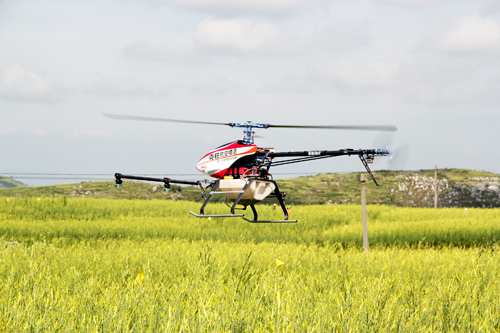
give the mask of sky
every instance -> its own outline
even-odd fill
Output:
[[[377,158],[372,169],[404,169],[463,168],[500,173],[499,135],[500,109],[500,0],[102,0],[96,1],[28,0],[22,1],[0,0],[0,174],[13,177],[32,186],[81,181],[70,179],[30,179],[20,173],[101,174],[112,180],[115,172],[126,174],[159,174],[181,179],[205,179],[194,167],[201,157],[217,146],[244,137],[241,129],[218,126],[125,121],[106,118],[103,113],[216,122],[254,122],[297,125],[394,125],[399,129],[393,135],[368,131],[270,129],[257,131],[256,143],[262,147],[274,147],[277,151],[355,148],[388,148],[394,151],[394,158]],[[331,172],[357,172],[365,170],[357,157],[341,157],[270,169],[277,178]]]

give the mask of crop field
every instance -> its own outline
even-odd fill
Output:
[[[187,213],[199,209],[199,204],[191,202],[56,198],[1,198],[0,205],[0,332],[349,332],[376,331],[399,332],[500,332],[500,262],[500,209],[439,209],[368,206],[370,253],[363,253],[360,205],[292,206],[291,216],[300,223],[275,225],[255,225],[239,219],[197,219]],[[258,209],[263,218],[280,215],[269,206],[260,205]],[[224,213],[227,209],[222,203],[209,206],[207,213]]]

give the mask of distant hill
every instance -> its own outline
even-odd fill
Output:
[[[77,184],[33,187],[19,187],[0,190],[0,196],[23,197],[52,197],[57,196],[111,198],[120,199],[149,199],[202,201],[199,188],[191,186],[187,187],[173,186],[167,194],[162,193],[163,185],[157,184],[124,181],[118,190],[114,188],[114,182],[107,182],[85,182]],[[493,208],[500,207],[500,175],[488,172],[459,169],[440,169],[438,173],[438,207],[476,207]],[[399,206],[424,207],[434,207],[434,170],[421,170],[419,171],[378,171],[374,174],[380,186],[376,186],[371,180],[367,180],[367,202],[371,204],[379,204]],[[324,174],[287,179],[277,180],[281,190],[287,193],[286,204],[360,204],[360,186],[359,181],[360,173],[347,173],[345,174]],[[221,202],[225,200],[224,195],[218,195],[213,198],[212,202]],[[274,199],[266,199],[270,204]],[[5,177],[1,179],[12,180]]]
[[[500,175],[487,172],[459,169],[442,169],[437,172],[438,202],[438,207],[478,207],[491,208],[500,207]],[[371,179],[366,182],[367,188],[367,203],[399,206],[422,207],[434,207],[434,170],[421,170],[419,171],[383,171],[373,172],[380,186],[376,186]],[[289,191],[289,201],[306,204],[319,203],[334,204],[353,203],[360,204],[360,196],[359,173],[350,173],[348,174],[329,174],[304,177],[282,181],[283,185],[289,187],[294,190]]]
[[[0,190],[3,189],[7,189],[19,187],[24,187],[28,185],[8,177],[2,176],[0,176]]]

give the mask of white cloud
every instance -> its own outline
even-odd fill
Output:
[[[102,79],[95,85],[84,90],[88,93],[94,94],[102,97],[109,98],[113,98],[125,96],[132,96],[134,97],[148,94],[143,85],[139,83],[135,80],[131,78],[125,78],[123,79]]]
[[[197,83],[192,86],[191,93],[194,95],[201,95],[205,94],[212,95],[223,95],[236,92],[241,89],[241,84],[239,80],[222,76],[219,76],[208,82],[200,83],[202,82]]]
[[[4,130],[0,130],[0,134],[12,134],[10,133],[19,134],[29,134],[37,136],[44,136],[48,134],[44,131],[38,130],[27,130],[9,129],[5,130],[4,128]]]
[[[466,52],[489,51],[500,50],[500,23],[493,19],[473,16],[460,19],[456,27],[447,34],[442,40],[439,45],[440,49],[451,52]]]
[[[462,81],[454,83],[450,83],[445,86],[426,82],[406,88],[406,94],[405,99],[407,102],[420,104],[437,106],[454,105],[473,105],[478,106],[493,105],[498,105],[499,99],[498,94],[499,84],[494,82],[487,82],[474,86],[472,84]]]
[[[271,24],[262,22],[254,23],[245,19],[213,19],[209,18],[199,23],[195,33],[194,41],[197,48],[203,50],[216,53],[229,53],[236,54],[259,53],[267,53],[282,50],[284,46],[284,35],[280,29]]]
[[[307,8],[311,8],[323,4],[327,4],[328,0],[242,0],[234,1],[236,0],[138,0],[153,4],[166,4],[188,9],[197,10],[226,14],[275,14],[279,15],[288,14],[297,10]]]
[[[500,11],[500,1],[496,0],[476,0],[477,3],[481,6],[482,6],[482,12],[484,12],[486,14],[490,14],[493,12],[495,12]]]
[[[193,40],[196,50],[212,53],[241,54],[265,54],[276,53],[281,54],[285,52],[288,55],[301,53],[332,52],[345,52],[368,43],[369,39],[368,34],[369,28],[367,24],[351,25],[345,23],[341,24],[329,24],[320,26],[307,35],[293,38],[275,25],[264,22],[253,22],[247,19],[221,19],[207,18],[197,25]],[[154,61],[167,62],[186,58],[191,52],[174,49],[159,39],[155,38],[147,38],[132,42],[123,48],[123,54],[127,57],[140,58]]]
[[[110,131],[106,130],[73,130],[71,131],[65,131],[63,132],[64,136],[68,138],[89,137],[100,138],[109,137],[110,135]]]
[[[376,1],[390,3],[396,4],[403,5],[423,6],[431,4],[446,1],[444,0],[378,0]]]
[[[182,56],[181,52],[172,48],[168,46],[160,40],[155,38],[149,38],[136,41],[129,44],[124,48],[123,53],[125,56],[130,57],[142,58],[155,61],[169,61],[180,58]]]
[[[491,105],[499,102],[498,89],[500,85],[500,78],[496,70],[491,67],[470,62],[467,58],[450,59],[444,56],[440,59],[432,58],[419,59],[417,62],[401,66],[399,78],[400,83],[399,85],[407,102],[437,106],[470,104],[483,105]]]
[[[18,101],[45,102],[53,102],[59,100],[60,97],[56,91],[57,90],[53,82],[31,71],[24,69],[17,62],[7,63],[0,62],[0,98]]]
[[[359,46],[366,45],[369,41],[369,25],[367,24],[352,25],[344,22],[345,23],[333,23],[318,27],[311,35],[306,38],[307,39],[300,44],[304,45],[303,49],[308,50],[324,50],[328,52],[342,52],[354,49]]]
[[[335,58],[328,61],[315,63],[299,74],[291,74],[279,80],[272,80],[262,85],[257,91],[261,93],[281,93],[302,94],[321,93],[332,89],[340,89],[362,94],[374,89],[395,88],[400,80],[399,73],[399,64],[394,62],[365,62],[357,61],[347,58]]]
[[[432,84],[423,83],[410,87],[408,87],[405,100],[408,102],[413,103],[440,106],[450,104],[460,104],[468,102],[471,98],[470,93],[471,91],[462,87],[456,86],[453,87],[449,85],[443,87],[438,85]]]
[[[312,80],[306,77],[302,74],[298,75],[294,73],[283,78],[264,83],[257,91],[264,94],[269,93],[273,94],[276,93],[292,94],[296,95],[301,94],[308,94],[320,92],[324,91],[325,87],[320,84],[318,84],[317,80]]]
[[[326,81],[340,87],[364,89],[371,88],[382,88],[391,86],[396,83],[395,79],[398,69],[398,64],[391,62],[378,62],[364,63],[345,58],[337,58],[329,61],[313,65],[309,70],[309,74],[312,78]]]

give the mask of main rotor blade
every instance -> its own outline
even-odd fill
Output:
[[[334,126],[327,126],[319,125],[321,126],[307,125],[282,125],[260,124],[255,124],[250,122],[246,123],[222,123],[210,122],[196,121],[149,117],[109,114],[103,113],[103,115],[111,119],[124,120],[149,121],[160,122],[185,123],[212,125],[221,125],[233,127],[259,127],[255,125],[266,126],[261,128],[275,128],[316,129],[332,129],[355,130],[364,130],[387,131],[397,131],[396,127],[391,125],[385,126],[366,126],[360,125],[344,126],[340,125]]]
[[[102,114],[107,117],[112,119],[123,120],[147,121],[162,122],[185,123],[201,124],[212,125],[220,125],[231,126],[231,124],[229,123],[204,122],[200,121],[179,120],[175,119],[157,118],[152,117],[130,116],[126,115],[108,114],[104,113]]]
[[[321,125],[317,126],[299,125],[271,125],[270,123],[269,128],[294,128],[301,129],[299,128],[309,129],[307,128],[314,129],[332,129],[355,130],[364,130],[387,131],[397,131],[397,127],[392,125],[369,126],[355,125],[351,125],[353,126],[348,125],[342,126],[343,125],[333,126],[325,126]]]

